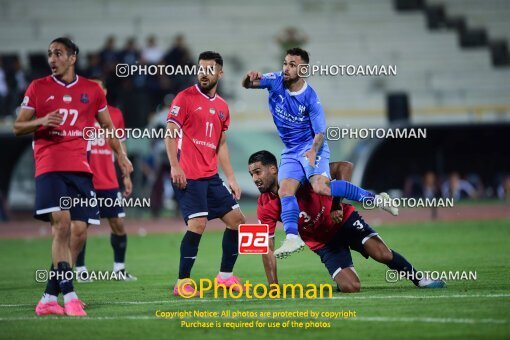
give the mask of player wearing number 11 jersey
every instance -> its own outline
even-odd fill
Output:
[[[189,297],[200,294],[189,285],[191,270],[197,256],[199,243],[208,220],[220,218],[226,225],[222,243],[223,253],[218,282],[229,287],[240,282],[232,273],[238,254],[238,225],[244,223],[245,219],[236,200],[240,198],[240,189],[233,172],[226,140],[226,132],[229,126],[230,118],[228,105],[217,93],[217,84],[223,73],[223,60],[219,53],[209,51],[199,54],[199,69],[207,72],[199,71],[197,84],[178,93],[170,108],[167,119],[167,129],[171,132],[180,129],[182,138],[176,139],[177,133],[170,133],[165,142],[171,168],[171,177],[182,214],[188,229],[181,242],[179,278],[174,288],[174,294]],[[227,179],[227,184],[223,183],[218,174],[218,160]]]

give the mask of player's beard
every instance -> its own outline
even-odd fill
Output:
[[[209,81],[209,84],[205,86],[202,86],[200,80],[198,83],[199,89],[202,91],[200,92],[206,93],[208,92],[216,86],[218,82],[218,80],[214,81]]]
[[[299,81],[300,78],[298,77],[294,78],[290,78],[287,80],[284,79],[283,83],[285,88],[289,88],[290,86],[298,81]]]

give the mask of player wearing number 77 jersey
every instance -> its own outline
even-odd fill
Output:
[[[174,295],[195,296],[200,294],[188,285],[192,267],[197,256],[199,243],[208,220],[220,218],[226,225],[222,243],[223,254],[221,262],[220,272],[217,276],[218,282],[234,289],[238,288],[239,280],[232,272],[238,255],[238,225],[246,222],[236,200],[240,198],[241,193],[233,172],[226,140],[226,134],[230,121],[228,105],[217,93],[217,84],[223,73],[223,60],[219,53],[208,51],[200,54],[199,63],[198,83],[178,93],[170,108],[167,119],[167,129],[173,132],[180,129],[182,138],[176,139],[177,133],[168,133],[169,137],[165,141],[171,169],[171,178],[183,217],[188,229],[181,242],[180,257],[179,278],[174,288]],[[218,160],[226,177],[231,193],[218,174]]]
[[[35,180],[36,184],[35,217],[51,223],[53,240],[51,251],[52,263],[46,289],[35,310],[37,315],[64,314],[75,316],[85,316],[84,306],[75,293],[72,280],[72,266],[86,239],[87,224],[99,224],[99,212],[97,206],[72,206],[72,198],[90,199],[95,196],[92,181],[92,172],[87,159],[87,152],[90,148],[89,142],[83,138],[83,129],[93,128],[96,120],[106,129],[112,129],[113,125],[108,112],[105,95],[97,84],[75,74],[75,66],[79,49],[69,38],[56,38],[50,44],[48,50],[48,62],[53,75],[34,80],[28,87],[13,129],[16,136],[33,133],[33,144],[35,163]],[[124,176],[128,175],[132,170],[132,166],[117,139],[108,139],[109,143],[116,155]],[[64,296],[64,309],[58,304],[57,299],[60,292]]]

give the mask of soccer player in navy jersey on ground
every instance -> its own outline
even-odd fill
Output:
[[[36,185],[35,217],[51,223],[53,239],[51,253],[52,263],[46,289],[35,310],[37,315],[56,315],[85,316],[84,305],[73,289],[72,266],[86,239],[87,228],[88,224],[99,224],[99,212],[96,206],[72,206],[68,198],[92,199],[94,195],[91,170],[87,159],[88,143],[83,137],[83,129],[93,127],[97,119],[103,128],[112,129],[113,125],[109,115],[105,95],[97,84],[75,74],[75,65],[79,51],[78,47],[69,38],[56,38],[50,44],[48,50],[48,62],[52,75],[32,81],[25,94],[20,111],[13,128],[15,135],[33,134],[33,144],[35,164],[35,181]],[[124,176],[128,175],[132,170],[132,166],[117,139],[108,139],[109,143],[116,155]],[[64,296],[64,309],[58,304],[57,299],[60,292]]]
[[[293,48],[288,50],[283,63],[283,71],[275,73],[262,74],[251,70],[244,79],[242,85],[246,88],[260,88],[267,89],[269,93],[268,103],[275,124],[285,147],[281,156],[280,170],[278,175],[279,189],[278,193],[282,204],[282,220],[287,237],[280,248],[275,251],[275,257],[284,258],[293,253],[299,251],[305,246],[299,235],[297,225],[299,209],[295,194],[299,186],[308,181],[317,194],[337,197],[341,197],[360,202],[366,199],[376,199],[376,205],[380,202],[387,202],[389,197],[386,193],[381,193],[379,198],[374,194],[343,180],[330,182],[329,163],[330,152],[325,136],[326,127],[325,114],[318,96],[308,83],[300,75],[297,68],[309,63],[309,57],[307,52],[299,48]],[[398,215],[398,209],[388,206],[380,206],[394,215]]]
[[[114,154],[104,137],[99,136],[91,142],[91,148],[89,157],[89,161],[93,174],[93,185],[98,199],[104,200],[108,199],[114,202],[130,195],[132,191],[132,182],[130,176],[125,176],[122,178],[124,189],[123,193],[120,192],[119,184],[114,163]],[[116,204],[113,206],[99,206],[100,218],[106,218],[111,229],[110,241],[113,251],[114,257],[113,270],[118,280],[129,281],[137,280],[137,278],[126,271],[125,266],[125,260],[127,248],[127,235],[124,227],[125,209],[120,205]],[[86,243],[76,259],[77,282],[91,282],[85,263]],[[122,112],[114,106],[108,105],[108,109],[114,126],[117,131],[118,135],[122,135],[125,125]],[[107,90],[103,80],[95,78],[92,81],[96,82],[107,96]],[[125,138],[119,142],[127,155],[127,150],[124,142]],[[97,122],[96,127],[100,128]]]
[[[182,290],[188,297],[200,295],[189,283],[192,268],[198,253],[198,247],[208,220],[219,218],[226,224],[222,244],[223,253],[221,263],[220,272],[217,276],[218,282],[229,287],[240,282],[233,274],[233,268],[238,255],[238,225],[246,222],[236,200],[240,198],[241,192],[232,168],[226,138],[226,134],[230,121],[228,104],[217,93],[217,85],[223,74],[223,60],[219,53],[208,51],[200,54],[198,59],[200,70],[198,76],[198,83],[178,93],[169,110],[167,121],[167,129],[171,132],[166,140],[167,152],[171,167],[171,178],[183,217],[188,228],[181,242],[180,255],[179,277],[174,289],[174,295],[178,296]],[[227,179],[227,185],[222,181],[218,174],[218,160]],[[177,129],[182,131],[182,138],[175,138]],[[238,289],[238,284],[232,289]],[[209,71],[212,66],[213,72]]]
[[[366,258],[370,257],[376,261],[387,265],[390,269],[402,272],[419,288],[442,288],[446,285],[444,281],[418,277],[416,270],[404,257],[395,251],[388,248],[382,239],[374,229],[364,221],[351,205],[341,203],[341,199],[315,193],[310,184],[306,182],[296,193],[299,211],[298,229],[301,236],[308,247],[317,254],[342,292],[358,292],[360,288],[360,281],[354,269],[350,249],[357,251]],[[248,162],[248,169],[254,183],[257,187],[261,194],[258,199],[257,214],[260,223],[269,224],[269,253],[262,255],[264,267],[269,284],[278,283],[275,257],[273,253],[274,249],[274,235],[277,222],[281,221],[280,216],[282,208],[278,194],[278,170],[276,158],[272,153],[262,150],[251,155]],[[331,173],[336,180],[349,180],[352,173],[352,164],[345,162],[331,163]]]

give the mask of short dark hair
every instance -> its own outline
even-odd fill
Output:
[[[249,165],[260,161],[263,166],[273,165],[277,167],[277,160],[274,154],[266,150],[262,150],[254,153],[249,157],[248,163]]]
[[[79,49],[77,45],[70,39],[66,37],[59,37],[55,39],[49,44],[54,43],[60,43],[64,45],[69,56],[72,55],[78,56],[79,52]]]
[[[307,64],[309,63],[309,56],[308,52],[298,47],[294,47],[296,48],[291,48],[286,51],[286,55],[299,56],[300,56],[303,61]]]
[[[201,53],[200,54],[198,60],[214,60],[218,65],[223,66],[223,59],[219,53],[212,51],[205,51]]]

